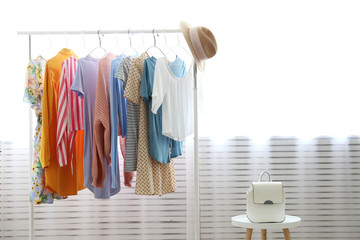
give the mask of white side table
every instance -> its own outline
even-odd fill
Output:
[[[246,215],[240,215],[232,217],[232,225],[234,226],[246,228],[246,240],[251,240],[252,234],[253,229],[261,229],[261,238],[262,240],[266,240],[266,237],[267,229],[282,229],[284,234],[285,240],[291,240],[289,229],[290,228],[299,226],[301,222],[301,218],[300,217],[287,215],[284,221],[280,223],[254,223],[250,221],[249,220]]]

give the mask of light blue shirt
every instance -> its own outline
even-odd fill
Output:
[[[183,149],[183,143],[169,138],[162,134],[162,107],[158,108],[157,114],[153,114],[151,110],[152,104],[152,94],[154,78],[154,72],[157,59],[153,57],[146,59],[144,63],[140,96],[143,97],[144,101],[149,103],[149,153],[151,157],[159,162],[164,164],[169,163],[171,159],[176,157],[182,155]],[[185,75],[186,69],[184,61],[177,57],[175,61],[169,64],[170,69],[177,77],[181,78]]]
[[[117,59],[113,60],[111,64],[110,89],[110,110],[111,132],[111,178],[116,180],[119,174],[118,171],[119,168],[117,146],[118,146],[118,130],[119,124],[122,131],[122,137],[126,136],[126,124],[123,120],[125,114],[125,120],[126,122],[126,102],[123,96],[124,94],[122,83],[119,79],[114,76],[121,62],[125,55],[120,55]],[[111,187],[114,188],[118,187],[118,181],[112,181]],[[121,97],[123,98],[121,101]]]

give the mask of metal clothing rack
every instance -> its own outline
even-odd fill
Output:
[[[197,64],[193,64],[194,70],[193,72],[194,76],[194,142],[194,169],[195,191],[195,209],[196,213],[195,226],[195,240],[200,240],[200,199],[199,176],[198,144],[199,139],[198,130],[198,100],[197,77]],[[128,30],[105,30],[63,31],[18,31],[17,34],[20,35],[28,35],[29,49],[29,60],[33,59],[32,58],[31,53],[32,42],[31,44],[31,35],[76,35],[97,34],[100,41],[100,35],[109,34],[145,34],[164,33],[181,33],[181,29],[163,29],[141,30]],[[33,143],[32,116],[32,112],[29,107],[29,129],[30,169],[30,173],[31,173],[33,157],[33,148],[32,141]],[[33,203],[29,203],[29,239],[32,240],[34,239],[34,212]]]

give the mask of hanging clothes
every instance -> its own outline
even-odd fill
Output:
[[[116,188],[111,188],[110,178],[106,178],[104,184],[104,188],[97,188],[92,185],[93,180],[92,175],[93,147],[93,133],[94,111],[95,106],[96,90],[98,75],[98,70],[99,58],[95,58],[88,54],[86,57],[79,59],[77,73],[74,81],[70,89],[75,92],[83,99],[84,119],[84,129],[85,133],[84,142],[84,154],[83,158],[84,172],[84,183],[85,187],[89,189],[93,193],[95,198],[100,199],[105,199],[116,194],[120,191],[120,187]],[[110,168],[106,167],[106,174],[110,176]]]
[[[139,137],[138,147],[137,168],[137,177],[136,181],[135,194],[140,195],[163,195],[168,193],[175,192],[176,188],[175,171],[173,161],[168,164],[162,164],[152,159],[149,154],[148,147],[148,143],[149,133],[148,128],[149,124],[148,117],[148,105],[143,102],[140,97],[141,85],[143,69],[145,59],[149,57],[145,51],[140,57],[133,59],[125,92],[129,93],[125,96],[127,100],[140,105]]]
[[[111,145],[110,102],[110,88],[111,62],[119,56],[109,53],[105,57],[99,60],[98,79],[97,78],[96,96],[94,113],[93,144],[94,144],[93,149],[92,175],[93,179],[92,185],[100,188],[104,188],[104,182],[109,178],[111,182]],[[114,180],[118,181],[117,186],[120,186],[120,178],[118,177]],[[109,174],[105,173],[109,172]]]
[[[153,92],[152,95],[152,106],[151,110],[155,115],[162,104],[162,134],[175,140],[182,141],[186,139],[186,137],[193,133],[194,129],[194,116],[193,114],[194,110],[193,87],[194,89],[193,68],[193,62],[191,65],[189,70],[183,78],[178,78],[169,67],[168,62],[165,58],[159,58],[155,68]]]
[[[123,96],[123,91],[122,82],[116,77],[117,69],[123,69],[125,60],[129,58],[124,55],[120,55],[117,59],[113,60],[111,66],[110,91],[110,104],[111,126],[111,173],[112,179],[116,179],[119,173],[118,172],[119,167],[118,164],[118,152],[117,154],[118,146],[118,136],[120,136],[120,146],[121,152],[125,162],[126,143],[126,133],[122,133],[126,130],[126,126],[122,126],[127,123],[123,121],[125,115],[126,116],[126,104],[125,100]],[[134,174],[133,172],[127,172],[124,166],[124,185],[130,187],[132,186],[132,181]],[[112,187],[117,187],[117,182],[112,180]],[[122,72],[121,76],[122,78],[124,74]]]
[[[82,99],[78,97],[75,93],[70,90],[70,88],[76,75],[76,72],[78,64],[78,59],[73,56],[63,61],[60,82],[58,98],[57,117],[58,121],[57,130],[57,159],[61,167],[68,164],[67,156],[70,155],[70,164],[72,161],[75,143],[76,131],[84,129],[83,122],[83,103]]]
[[[118,101],[121,114],[121,116],[119,116],[122,137],[126,137],[127,131],[127,102],[125,97],[124,99],[124,92],[126,85],[127,80],[133,58],[134,57],[128,56],[124,58],[123,58],[115,74],[115,79],[116,77],[119,81],[116,82],[118,89]]]
[[[138,103],[135,103],[131,101],[127,101],[126,107],[127,117],[127,126],[126,132],[127,140],[126,144],[125,167],[125,171],[136,171],[137,169],[138,146],[139,134],[140,107]],[[131,95],[132,91],[136,90],[139,86],[133,83],[129,84],[129,79],[131,76],[131,74],[138,75],[140,71],[137,64],[133,65],[134,63],[131,58],[126,58],[123,63],[125,68],[129,69],[129,65],[130,67],[129,74],[128,78],[120,75],[121,79],[123,80],[125,89],[124,93],[124,97],[128,99],[129,95]]]
[[[83,171],[82,169],[77,169],[78,162],[82,161],[83,141],[83,132],[76,135],[75,142],[75,150],[73,158],[73,164],[70,164],[60,167],[57,157],[57,140],[56,142],[58,118],[57,117],[57,110],[58,94],[61,72],[62,62],[75,54],[72,50],[64,48],[54,57],[47,61],[44,80],[43,95],[43,109],[42,114],[43,120],[42,135],[40,153],[40,160],[42,165],[45,169],[45,179],[46,187],[62,196],[72,195],[76,195],[78,190],[84,189],[83,182],[77,180],[84,179],[81,175]],[[67,159],[71,158],[69,155]]]
[[[157,60],[154,56],[145,60],[144,65],[140,96],[142,97],[145,103],[148,103],[150,111],[149,112],[149,153],[151,157],[161,163],[166,164],[170,162],[171,158],[177,157],[181,155],[183,150],[182,142],[176,141],[167,137],[162,134],[162,109],[161,105],[156,115],[151,112],[152,102],[152,97],[154,74],[155,67]],[[180,58],[176,57],[175,61],[169,64],[171,70],[179,78],[183,77],[186,71],[186,66],[184,62]]]
[[[76,171],[77,182],[83,184],[84,180],[83,167],[83,161],[82,161],[84,150],[84,139],[83,114],[82,99],[78,97],[76,93],[72,92],[70,88],[75,77],[77,68],[78,58],[72,56],[61,63],[62,65],[57,105],[57,118],[58,122],[57,127],[57,159],[60,166],[64,166],[70,159],[71,170],[73,174]]]
[[[26,76],[26,83],[24,97],[24,101],[29,103],[31,108],[35,110],[37,122],[35,130],[34,140],[33,147],[33,159],[32,166],[30,190],[30,194],[29,198],[30,202],[36,204],[47,203],[52,204],[54,199],[63,199],[63,197],[51,191],[45,187],[45,175],[39,158],[40,154],[41,131],[42,127],[42,97],[43,93],[44,73],[46,64],[46,60],[39,55],[36,59],[30,60],[27,67]]]

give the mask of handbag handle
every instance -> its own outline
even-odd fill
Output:
[[[267,174],[269,178],[269,182],[271,182],[270,174],[266,171],[263,171],[260,175],[258,179],[258,182],[261,182],[262,180],[262,176],[266,173]]]

